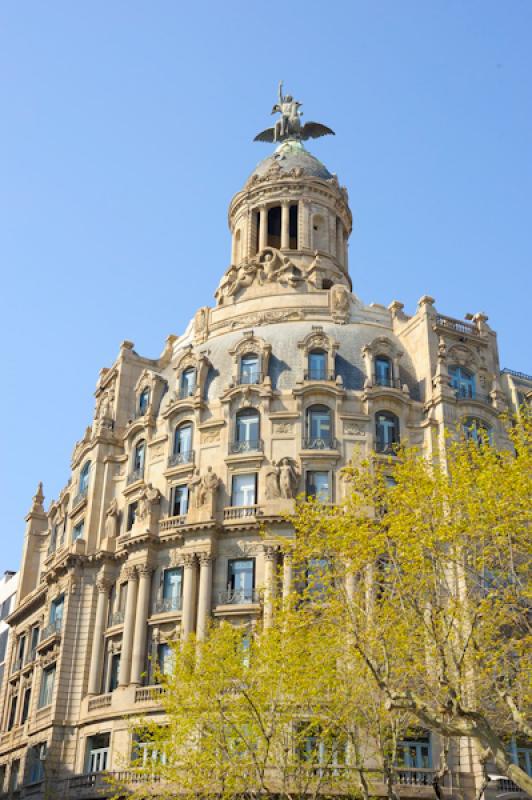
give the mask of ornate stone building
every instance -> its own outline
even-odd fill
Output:
[[[300,492],[336,501],[347,491],[339,474],[355,450],[387,455],[396,441],[413,443],[429,456],[441,446],[446,430],[462,421],[472,437],[482,428],[501,445],[500,413],[532,397],[532,377],[500,368],[496,335],[481,312],[460,321],[439,313],[431,296],[422,297],[413,316],[405,313],[402,302],[366,306],[352,290],[347,256],[353,220],[345,187],[302,144],[304,129],[294,128],[294,114],[272,133],[278,148],[260,163],[230,204],[231,260],[215,294],[215,305],[200,308],[181,337],[169,336],[158,360],[138,355],[132,342],[124,341],[112,367],[102,369],[96,386],[94,417],[73,449],[70,481],[45,510],[41,486],[28,513],[16,607],[9,617],[13,633],[1,700],[0,774],[5,794],[41,797],[55,791],[63,796],[97,794],[102,770],[123,770],[132,746],[126,718],[139,712],[157,714],[158,687],[153,685],[152,659],[164,665],[170,642],[193,631],[201,638],[211,617],[250,627],[267,623],[272,610],[267,598],[291,584],[290,566],[280,564],[276,549],[265,546],[258,529],[264,524],[274,538],[290,534],[284,516]],[[402,793],[431,796],[430,771],[439,744],[428,739],[405,745],[409,765],[425,771]],[[451,766],[457,795],[474,796],[476,763],[473,748],[465,741]]]

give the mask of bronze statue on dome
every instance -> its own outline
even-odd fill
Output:
[[[326,126],[319,123],[311,122],[301,125],[302,112],[298,109],[303,105],[290,95],[283,95],[283,85],[282,80],[279,84],[279,100],[273,107],[271,114],[280,113],[280,117],[272,128],[268,128],[257,135],[253,141],[276,142],[282,142],[290,139],[302,141],[312,138],[316,138],[326,135],[335,135],[333,130]]]

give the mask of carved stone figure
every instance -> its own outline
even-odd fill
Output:
[[[199,469],[196,468],[193,474],[188,483],[189,494],[190,498],[190,506],[198,508],[200,507],[199,498],[199,489],[202,482]]]
[[[105,514],[106,514],[105,523],[105,536],[110,539],[116,537],[118,528],[119,509],[116,498],[113,498],[107,508]]]
[[[303,105],[290,95],[283,95],[283,84],[281,80],[278,91],[278,101],[273,107],[271,114],[280,113],[280,118],[276,122],[274,127],[264,130],[255,137],[254,141],[273,142],[280,142],[290,139],[305,140],[311,138],[316,138],[326,135],[334,135],[334,131],[324,125],[313,122],[309,122],[302,126],[301,121],[302,112],[298,109]]]
[[[281,496],[279,482],[280,469],[276,462],[272,460],[271,466],[267,469],[265,479],[266,487],[265,491],[266,499],[271,500],[279,498]]]
[[[198,497],[201,505],[207,505],[213,502],[215,493],[221,481],[213,470],[211,466],[209,466],[206,473],[202,477]]]
[[[279,479],[280,497],[287,499],[291,499],[295,497],[297,486],[299,476],[294,466],[289,458],[285,457],[280,461],[279,470],[280,470]]]
[[[149,520],[152,511],[152,507],[160,501],[160,492],[149,483],[144,488],[139,496],[136,514],[136,520],[142,521]]]
[[[350,305],[350,294],[347,288],[340,284],[336,284],[330,289],[331,311],[334,319],[339,322],[346,323],[349,317]]]

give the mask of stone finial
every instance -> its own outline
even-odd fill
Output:
[[[31,510],[32,513],[44,513],[43,501],[44,503],[43,483],[39,481],[36,493],[33,498]]]
[[[420,309],[424,307],[431,307],[435,304],[435,299],[432,297],[428,295],[424,295],[419,299],[418,304],[418,308]]]
[[[393,317],[395,317],[403,313],[404,308],[404,304],[397,300],[393,300],[388,306],[388,310],[389,309]]]

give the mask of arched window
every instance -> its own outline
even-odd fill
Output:
[[[289,248],[295,251],[298,247],[298,205],[296,204],[289,207]]]
[[[260,383],[259,362],[259,356],[254,353],[247,353],[242,356],[240,360],[240,377],[239,384],[256,384]]]
[[[475,380],[474,376],[470,371],[463,367],[458,365],[449,366],[449,374],[451,381],[451,386],[455,389],[456,397],[464,399],[475,399]]]
[[[196,371],[194,367],[190,367],[182,371],[180,383],[180,398],[183,399],[194,395],[196,383]]]
[[[260,419],[259,412],[252,408],[239,411],[236,416],[235,433],[235,439],[232,449],[234,453],[260,450]]]
[[[327,449],[333,447],[334,443],[332,437],[332,411],[326,406],[320,405],[316,405],[311,407],[307,410],[306,427],[306,436],[305,447],[311,449]]]
[[[474,417],[468,417],[464,419],[462,424],[464,433],[467,439],[474,441],[477,445],[488,444],[492,444],[492,428],[482,419]]]
[[[193,457],[192,444],[192,435],[193,429],[192,424],[187,422],[180,425],[175,429],[173,454],[171,460],[171,465],[182,464],[191,462]]]
[[[149,403],[150,393],[149,388],[144,388],[139,397],[138,404],[138,416],[144,416],[147,412]]]
[[[307,380],[327,380],[328,377],[327,372],[327,354],[325,350],[319,349],[314,349],[309,352],[308,357],[308,361]]]
[[[374,383],[379,386],[389,387],[393,386],[393,371],[391,359],[382,355],[375,356],[374,364],[375,368]]]
[[[86,496],[88,491],[91,462],[87,461],[83,466],[80,472],[78,494],[80,496]]]
[[[141,479],[144,473],[145,459],[145,440],[141,440],[136,443],[133,454],[132,472],[131,481]]]
[[[375,414],[376,428],[376,451],[382,453],[393,453],[395,448],[400,443],[400,437],[399,420],[392,412],[382,411]]]

